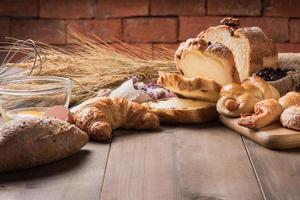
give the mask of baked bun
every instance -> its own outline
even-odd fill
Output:
[[[210,102],[179,98],[173,97],[174,98],[164,99],[152,102],[144,103],[144,105],[147,105],[152,113],[156,114],[159,118],[161,123],[174,124],[179,124],[177,123],[186,124],[201,123],[210,121],[218,117],[218,113],[217,115],[215,104]]]
[[[300,106],[290,106],[282,112],[280,119],[282,126],[284,126],[284,127],[300,131]]]
[[[231,52],[227,47],[220,43],[216,42],[209,43],[201,38],[192,38],[194,39],[189,39],[185,42],[181,43],[175,54],[175,61],[177,69],[180,73],[182,75],[188,78],[202,78],[211,80],[215,80],[218,84],[223,85],[234,82],[240,82],[239,76],[235,66],[233,54]]]
[[[300,93],[296,92],[292,91],[294,92],[290,92],[285,95],[279,99],[279,103],[282,107],[284,109],[289,108],[287,107],[298,105],[300,106]]]
[[[242,114],[253,113],[255,104],[265,99],[279,99],[280,96],[278,91],[273,87],[266,82],[260,77],[250,77],[240,84],[232,83],[222,87],[220,94],[220,98],[217,103],[217,110],[219,113],[228,117],[238,117]]]
[[[213,80],[211,80],[200,78],[187,78],[178,74],[174,73],[159,72],[159,77],[157,81],[157,84],[164,88],[165,88],[181,96],[192,99],[208,101],[213,102],[217,102],[217,101],[219,97],[219,93],[222,86],[217,83]]]

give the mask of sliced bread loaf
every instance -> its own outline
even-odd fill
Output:
[[[217,25],[219,26],[209,28],[205,31],[199,34],[198,37],[212,43],[220,43],[227,47],[232,53],[234,57],[235,64],[237,68],[239,76],[241,82],[254,73],[266,67],[272,67],[274,68],[278,66],[278,56],[276,47],[272,40],[268,38],[261,28],[257,27],[248,27],[238,28],[226,25]]]
[[[221,43],[215,42],[209,43],[203,39],[199,38],[192,38],[181,44],[177,50],[175,54],[175,61],[177,69],[182,75],[188,78],[202,78],[211,80],[215,80],[219,85],[225,85],[234,82],[240,82],[239,75],[236,69],[233,55],[229,49]]]

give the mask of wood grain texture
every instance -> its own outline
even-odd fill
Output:
[[[69,200],[80,200],[84,199],[95,200],[99,200],[101,187],[105,170],[109,149],[109,145],[104,145],[97,143],[90,142],[78,153],[70,157],[60,161],[50,164],[26,170],[13,172],[4,174],[0,174],[0,199],[7,200],[38,200],[42,199]]]
[[[230,130],[218,124],[205,127],[186,127],[178,128],[175,134],[177,147],[178,164],[182,189],[182,199],[210,199],[251,200],[262,199],[262,194],[260,190],[254,174],[244,146],[240,136],[236,135]]]
[[[228,118],[220,115],[220,119],[224,125],[230,128],[235,131],[239,134],[246,137],[251,140],[265,147],[272,149],[284,149],[299,148],[300,146],[300,132],[281,127],[279,123],[275,123],[265,128],[263,128],[259,130],[254,130],[243,127],[239,125],[238,124],[238,119],[236,118]]]
[[[205,126],[197,126],[177,128],[168,127],[159,132],[154,132],[146,134],[138,134],[117,136],[112,144],[103,186],[101,197],[102,200],[111,199],[133,200],[138,199],[228,199],[262,199],[262,195],[240,136],[233,134],[231,130],[225,129],[219,124],[212,124]]]
[[[283,151],[278,151],[267,149],[245,138],[245,143],[252,161],[254,167],[259,181],[260,182],[265,195],[266,199],[279,200],[299,200],[300,196],[300,149],[287,150]]]

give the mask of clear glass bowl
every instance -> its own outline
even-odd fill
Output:
[[[42,116],[49,106],[50,107],[56,105],[61,105],[67,108],[69,104],[71,93],[72,87],[72,83],[70,79],[66,78],[51,76],[31,76],[27,77],[15,78],[0,79],[0,108],[1,114],[5,120],[17,119],[21,119],[27,117],[33,117]]]

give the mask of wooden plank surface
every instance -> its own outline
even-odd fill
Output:
[[[161,132],[155,132],[144,134],[122,135],[115,138],[114,142],[112,143],[104,181],[101,195],[101,199],[128,199],[132,200],[139,199],[233,199],[263,199],[263,197],[253,171],[242,140],[240,136],[232,133],[232,131],[223,127],[219,124],[210,124],[206,126],[197,126],[177,128],[171,127],[164,128]]]
[[[274,200],[300,200],[300,149],[288,150],[282,151],[270,150],[263,147],[245,138],[245,143],[250,156],[257,175],[262,188],[267,199]]]
[[[4,174],[0,174],[0,200],[39,200],[43,199],[60,200],[82,200],[86,199],[91,200],[99,200],[100,196],[100,187],[101,189],[106,164],[110,146],[97,143],[90,142],[78,153],[69,158],[50,164],[26,170],[8,173]]]
[[[220,115],[220,119],[224,125],[225,125],[235,131],[239,134],[246,137],[255,142],[261,145],[271,149],[284,149],[299,148],[300,146],[300,132],[282,127],[279,122],[274,123],[267,127],[257,130],[250,129],[242,126],[238,125],[238,118],[230,118]]]

